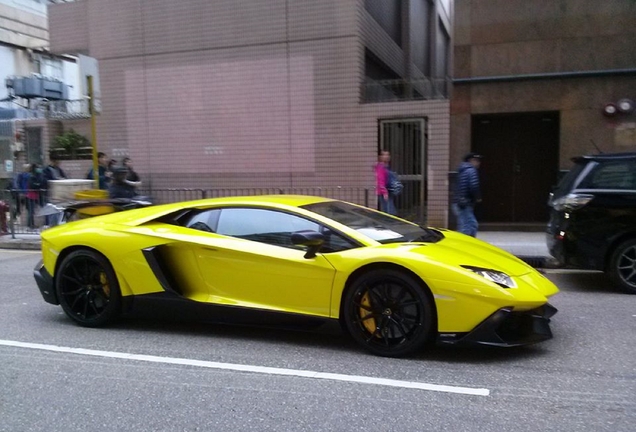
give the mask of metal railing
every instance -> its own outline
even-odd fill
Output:
[[[89,103],[88,99],[81,99],[79,100],[67,100],[49,101],[45,103],[42,103],[42,108],[45,112],[45,116],[50,119],[64,120],[73,119],[84,119],[90,117]]]
[[[307,187],[303,188],[283,187],[273,187],[271,188],[224,188],[214,189],[182,188],[152,189],[139,189],[139,195],[150,197],[154,204],[163,204],[209,198],[236,196],[271,195],[282,194],[319,196],[347,201],[367,206],[376,205],[374,188],[348,187]],[[44,216],[38,216],[38,210],[47,203],[47,190],[5,190],[0,190],[0,235],[11,235],[13,239],[17,235],[37,235],[52,224],[50,219]]]
[[[450,77],[447,78],[423,78],[406,80],[404,79],[382,80],[374,80],[368,79],[362,83],[361,93],[363,103],[370,103],[422,100],[445,99],[449,98],[450,81]]]
[[[88,99],[81,99],[77,100],[31,100],[26,107],[14,102],[0,102],[0,108],[7,110],[12,116],[11,120],[16,119],[23,120],[47,118],[57,120],[62,120],[85,119],[90,117],[89,104]],[[99,105],[95,108],[99,112],[101,108]],[[100,104],[99,99],[95,103]]]

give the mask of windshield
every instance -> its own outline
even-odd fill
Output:
[[[331,219],[358,231],[370,238],[381,243],[410,242],[437,242],[443,238],[443,234],[436,230],[428,228],[424,228],[412,223],[400,220],[381,212],[339,201],[332,201],[307,205],[302,208]]]

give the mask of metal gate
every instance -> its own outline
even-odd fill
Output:
[[[14,163],[12,144],[15,136],[14,123],[12,120],[0,120],[0,179],[9,179],[13,177],[13,161]],[[11,171],[6,171],[8,167]]]
[[[391,157],[391,169],[397,173],[404,186],[403,193],[395,200],[399,216],[420,224],[426,224],[427,217],[426,212],[427,193],[426,174],[426,159],[428,138],[427,131],[427,120],[423,118],[407,118],[401,119],[380,120],[380,148],[390,151]]]

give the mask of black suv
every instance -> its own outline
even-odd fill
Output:
[[[551,194],[548,204],[551,208],[551,215],[547,230],[547,245],[552,256],[562,265],[578,268],[600,270],[604,271],[616,285],[636,295],[636,153],[619,153],[582,156],[573,158],[574,166],[563,178]]]

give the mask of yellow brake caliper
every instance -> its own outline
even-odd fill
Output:
[[[107,278],[105,272],[101,272],[100,275],[100,282],[103,288],[103,291],[106,296],[106,297],[110,297],[110,289]]]
[[[375,335],[377,327],[375,318],[372,317],[365,319],[370,313],[366,308],[360,307],[359,310],[360,316],[363,320],[363,324],[364,326],[370,334]],[[361,305],[367,307],[371,310],[371,305],[368,292],[366,292],[361,299]]]

